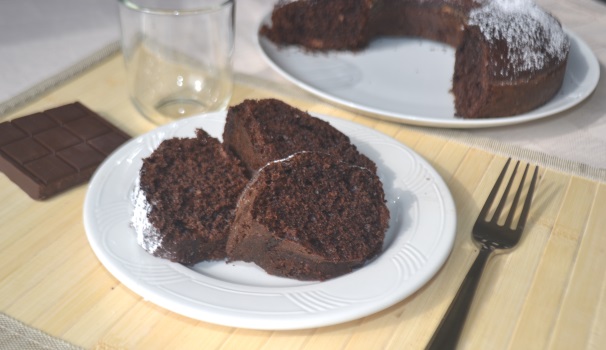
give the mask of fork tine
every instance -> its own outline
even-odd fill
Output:
[[[487,198],[485,203],[479,215],[481,217],[485,219],[489,211],[492,206],[497,194],[507,170],[511,160],[510,157],[505,164],[488,197]]]
[[[538,167],[535,167],[532,179],[530,185],[519,220],[517,226],[515,230],[518,231],[522,231],[524,228],[528,214],[530,209],[530,205],[532,200],[533,194],[535,188],[538,175]]]
[[[507,227],[511,227],[511,224],[513,220],[514,216],[520,197],[523,190],[525,181],[529,167],[529,164],[526,164],[524,171],[514,198],[511,205],[508,216],[507,217],[504,226]],[[513,175],[512,178],[513,180]]]
[[[496,222],[498,221],[500,217],[504,207],[511,188],[518,168],[519,162],[520,161],[516,162],[516,163],[512,173],[500,200],[499,203],[491,220],[492,222]]]

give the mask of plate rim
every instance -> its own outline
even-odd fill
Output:
[[[152,290],[134,280],[107,257],[95,232],[97,228],[92,227],[92,216],[95,210],[93,206],[93,194],[102,179],[102,174],[115,165],[115,161],[132,147],[143,140],[179,127],[196,128],[195,121],[206,119],[213,116],[225,116],[226,111],[195,116],[162,126],[127,142],[121,146],[101,164],[91,179],[85,198],[83,214],[85,230],[89,244],[97,257],[109,272],[128,288],[146,300],[166,309],[194,319],[226,326],[254,329],[277,330],[286,330],[312,328],[326,326],[355,320],[383,310],[405,299],[422,287],[440,270],[450,255],[453,247],[456,233],[456,210],[450,190],[440,175],[424,158],[402,143],[378,131],[354,122],[316,113],[311,115],[328,121],[336,127],[332,122],[357,128],[372,135],[377,135],[396,143],[410,153],[423,167],[429,171],[444,200],[447,216],[445,220],[448,232],[444,241],[440,244],[441,254],[433,263],[429,272],[425,274],[414,290],[406,294],[380,300],[369,303],[360,303],[355,309],[347,308],[338,312],[329,312],[319,313],[321,317],[314,315],[297,320],[289,320],[258,317],[237,317],[227,314],[222,314],[206,310],[186,307],[181,303],[168,299],[157,290]],[[155,258],[169,266],[187,268],[163,259]],[[307,286],[296,287],[305,290]]]
[[[586,99],[593,93],[599,83],[600,69],[599,61],[587,43],[577,35],[563,26],[563,29],[569,37],[579,48],[579,55],[585,59],[590,74],[586,74],[585,81],[586,89],[573,100],[556,108],[538,113],[533,110],[519,115],[493,118],[466,119],[460,118],[445,119],[406,114],[378,109],[335,96],[328,92],[299,80],[273,61],[265,49],[265,45],[271,45],[278,47],[268,39],[260,35],[260,30],[256,31],[255,40],[256,47],[267,64],[284,78],[298,87],[329,102],[345,108],[351,111],[356,112],[379,119],[406,124],[440,128],[474,129],[504,126],[528,122],[552,116],[572,108]],[[270,20],[271,11],[259,23],[258,30]],[[429,40],[421,38],[414,37],[420,40]],[[541,108],[550,103],[546,104],[537,108]]]

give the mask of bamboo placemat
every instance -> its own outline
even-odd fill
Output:
[[[447,134],[368,118],[330,105],[289,87],[269,86],[248,77],[238,76],[232,105],[246,98],[275,97],[302,109],[351,120],[378,130],[409,146],[431,163],[447,183],[457,206],[457,235],[453,252],[440,272],[426,285],[404,301],[369,317],[334,326],[294,331],[261,331],[224,327],[187,318],[151,304],[126,288],[102,266],[88,245],[82,222],[82,205],[86,191],[84,185],[44,202],[32,201],[4,176],[0,175],[0,223],[0,311],[19,324],[84,348],[112,349],[151,348],[258,349],[422,349],[440,320],[477,252],[471,240],[470,231],[476,216],[508,155],[543,158],[538,155],[499,145],[499,153]],[[461,341],[461,349],[492,349],[596,349],[606,342],[606,236],[601,232],[606,225],[606,185],[582,174],[574,174],[545,162],[525,234],[519,247],[510,253],[496,256],[489,262]],[[110,120],[134,137],[156,127],[139,116],[126,97],[121,56],[115,56],[7,116],[3,120],[78,100]]]

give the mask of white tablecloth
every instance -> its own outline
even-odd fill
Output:
[[[21,0],[17,1],[1,0],[0,5],[0,104],[22,94],[43,81],[49,80],[118,41],[120,33],[116,0]],[[594,168],[606,169],[606,79],[604,69],[606,62],[606,3],[601,0],[539,0],[539,4],[558,17],[565,27],[574,32],[588,44],[599,59],[602,73],[596,91],[585,101],[578,106],[562,113],[536,121],[517,125],[485,129],[457,131],[457,133],[480,140],[498,142],[540,152]],[[275,0],[236,0],[236,47],[234,59],[234,69],[239,73],[286,84],[290,84],[267,65],[258,51],[255,42],[257,27],[262,17],[270,11]]]

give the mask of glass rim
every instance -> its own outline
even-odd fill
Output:
[[[171,16],[190,15],[215,12],[220,10],[228,5],[233,4],[235,0],[227,0],[217,1],[216,4],[205,6],[180,9],[172,8],[166,8],[147,6],[142,6],[135,0],[118,0],[118,2],[126,8],[135,11],[147,14],[158,15],[167,15]]]

